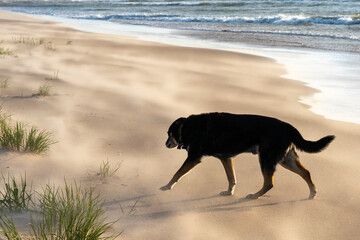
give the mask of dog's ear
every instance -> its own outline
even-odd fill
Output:
[[[179,130],[180,128],[184,123],[186,119],[187,118],[182,117],[180,118],[179,118],[173,122],[169,128],[169,131],[167,132],[171,132],[177,141],[178,139],[179,141]]]
[[[182,117],[180,118],[179,118],[172,124],[174,124],[178,127],[181,127],[179,126],[183,125],[184,121],[185,123],[186,118]]]
[[[182,135],[181,130],[185,121],[186,121],[186,118],[182,117],[178,119],[173,123],[174,126],[173,130],[172,134],[173,132],[173,137],[175,138],[179,145],[178,148],[181,149],[182,141]]]
[[[180,118],[179,118],[173,122],[169,128],[169,131],[172,132],[177,132],[180,127],[181,126],[182,126],[186,119],[187,118],[182,117]]]

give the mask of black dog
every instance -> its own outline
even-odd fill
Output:
[[[166,142],[166,147],[171,148],[186,149],[188,153],[187,159],[168,184],[160,188],[162,190],[170,190],[178,181],[183,176],[198,164],[203,156],[212,156],[220,159],[224,167],[229,183],[228,191],[221,192],[222,195],[233,195],[236,182],[233,164],[232,157],[244,152],[251,152],[259,155],[261,169],[264,179],[263,187],[256,194],[249,194],[246,198],[256,199],[263,195],[273,187],[273,177],[277,163],[279,163],[284,167],[300,175],[307,183],[310,189],[309,199],[315,198],[316,193],[316,189],[311,179],[309,171],[302,166],[295,151],[295,147],[300,150],[310,153],[315,153],[325,149],[330,142],[334,139],[334,136],[327,136],[315,142],[304,140],[298,130],[290,124],[277,119],[263,116],[253,115],[238,115],[226,113],[206,113],[208,114],[192,115],[187,118],[180,118],[171,124],[168,131],[168,138]]]

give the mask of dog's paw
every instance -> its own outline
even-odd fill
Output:
[[[246,196],[246,199],[258,199],[258,196],[255,194],[250,194]]]
[[[166,185],[162,187],[160,187],[160,190],[164,191],[172,189],[171,188],[171,187],[167,185]]]
[[[229,196],[233,195],[233,192],[229,191],[223,191],[219,193],[221,196]]]
[[[309,196],[309,199],[314,199],[316,197],[316,193],[317,193],[315,189],[313,192],[312,190]]]

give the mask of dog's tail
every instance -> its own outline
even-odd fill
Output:
[[[306,140],[303,138],[298,130],[291,126],[291,135],[290,133],[291,140],[296,147],[297,149],[310,153],[315,153],[319,152],[323,150],[328,146],[330,142],[334,140],[335,136],[331,135],[324,137],[317,141],[310,141]]]

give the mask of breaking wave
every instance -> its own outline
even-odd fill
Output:
[[[89,16],[79,16],[74,18],[88,19],[103,20],[133,20],[154,21],[177,22],[198,22],[221,23],[247,23],[270,24],[321,24],[344,25],[355,25],[360,24],[360,15],[350,16],[317,16],[309,17],[300,15],[296,16],[285,15],[281,14],[272,16],[246,17],[232,16],[220,16],[216,17],[202,16],[188,16],[176,15],[162,14],[156,13],[158,14],[122,14],[102,16],[103,15]]]

